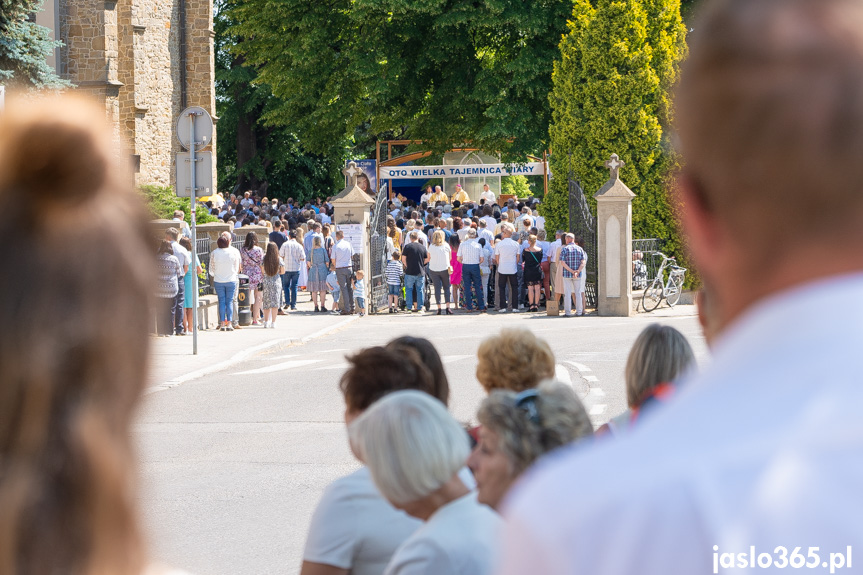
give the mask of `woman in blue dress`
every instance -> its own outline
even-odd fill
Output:
[[[184,278],[185,285],[184,300],[184,329],[187,334],[192,333],[194,320],[193,305],[193,290],[198,276],[202,271],[201,265],[196,253],[192,248],[191,240],[187,237],[183,237],[179,240],[179,244],[192,254],[194,258],[194,266],[190,266]]]
[[[311,299],[315,306],[314,312],[326,312],[325,302],[327,289],[326,282],[330,260],[327,250],[323,247],[320,236],[315,236],[313,240],[313,245],[307,263],[308,271],[307,288],[311,295]],[[318,304],[318,298],[320,298],[320,308]]]

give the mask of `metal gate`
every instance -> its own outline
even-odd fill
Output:
[[[387,260],[386,240],[387,228],[386,224],[388,191],[385,183],[380,189],[375,199],[375,203],[370,216],[368,233],[371,274],[370,280],[367,284],[369,296],[368,307],[370,313],[377,313],[381,310],[388,308],[388,288],[385,275]]]
[[[569,203],[569,231],[575,235],[577,239],[581,238],[588,258],[585,269],[587,273],[586,280],[586,291],[587,307],[595,308],[597,304],[598,267],[597,256],[597,239],[595,218],[580,183],[574,176],[570,168],[568,179]]]

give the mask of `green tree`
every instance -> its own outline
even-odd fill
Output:
[[[309,2],[305,0],[247,0],[232,11],[245,41],[236,48],[259,70],[258,82],[269,84],[281,103],[264,117],[278,125],[291,126],[305,149],[323,154],[339,153],[346,140],[353,145],[356,127],[366,125],[373,138],[387,133],[422,140],[437,153],[465,141],[517,161],[546,147],[550,117],[547,99],[551,84],[552,63],[558,56],[557,46],[571,8],[571,0],[334,0],[330,2]]]
[[[592,196],[609,177],[603,163],[615,152],[627,163],[620,176],[636,195],[633,204],[633,232],[635,237],[656,237],[670,239],[669,249],[677,254],[681,247],[666,192],[668,175],[676,162],[667,141],[668,127],[672,112],[668,94],[678,75],[679,63],[685,54],[685,33],[680,14],[680,0],[597,0],[593,6],[589,0],[576,0],[568,32],[561,42],[561,60],[555,64],[553,93],[550,98],[553,119],[550,131],[552,153],[551,166],[554,175],[546,201],[541,208],[551,229],[568,227],[568,174],[579,179],[591,204],[595,205]]]
[[[33,88],[57,88],[70,86],[69,82],[61,79],[47,63],[46,59],[56,47],[61,46],[61,42],[50,40],[50,30],[31,21],[30,16],[39,10],[42,4],[41,0],[0,0],[0,84]]]
[[[175,210],[182,210],[185,215],[184,219],[189,224],[191,220],[190,215],[191,207],[189,198],[178,198],[171,186],[146,185],[141,187],[140,191],[143,195],[152,217],[156,219],[172,219]],[[205,207],[196,210],[196,222],[200,224],[216,221],[215,217],[208,213]]]
[[[266,125],[263,117],[281,105],[266,83],[256,83],[257,71],[252,67],[245,66],[244,55],[231,50],[243,42],[243,38],[237,34],[236,23],[231,17],[231,9],[240,3],[235,0],[217,0],[214,18],[217,107],[219,117],[218,176],[220,189],[225,192],[255,190],[271,197],[285,198],[290,197],[303,201],[319,196],[331,195],[340,185],[342,178],[340,170],[346,150],[330,157],[304,153],[297,138],[287,126]]]
[[[514,175],[510,176],[505,176],[501,178],[501,194],[512,194],[519,198],[526,198],[533,194],[533,192],[529,184],[527,177],[522,175]]]

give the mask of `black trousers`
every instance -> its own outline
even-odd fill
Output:
[[[441,288],[443,288],[445,299],[445,303],[450,304],[450,296],[451,288],[448,270],[438,271],[429,270],[429,275],[433,283],[435,290],[435,297],[437,306],[441,304]]]
[[[498,288],[496,294],[497,309],[502,311],[505,301],[510,312],[513,308],[513,303],[517,308],[517,302],[512,301],[517,298],[518,288],[518,278],[517,274],[504,274],[498,273],[497,282]],[[508,282],[510,289],[509,298],[506,297],[506,288]]]

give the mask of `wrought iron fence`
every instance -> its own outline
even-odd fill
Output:
[[[206,237],[196,239],[196,254],[200,263],[203,268],[203,273],[204,279],[198,278],[199,291],[199,295],[214,295],[215,291],[210,282],[209,269],[208,271],[210,251],[210,239]]]
[[[596,307],[597,303],[598,268],[597,253],[597,241],[595,217],[578,180],[570,173],[568,182],[569,200],[569,231],[582,241],[587,256],[585,290],[588,307]]]
[[[649,282],[655,278],[662,262],[661,252],[666,240],[655,238],[649,238],[647,239],[636,239],[632,240],[632,256],[633,260],[632,287],[633,290],[642,290],[646,288]]]
[[[371,278],[367,283],[369,298],[367,304],[370,312],[375,313],[388,307],[388,299],[385,273],[387,262],[386,246],[387,232],[386,218],[387,214],[387,189],[385,183],[379,191],[375,199],[375,204],[370,218],[368,234],[369,238],[370,270]]]

